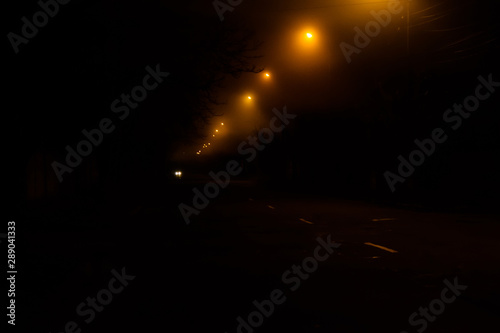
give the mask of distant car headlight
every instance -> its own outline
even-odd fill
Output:
[[[182,176],[182,172],[180,171],[175,171],[175,173],[174,173],[176,177],[177,178],[181,178]]]

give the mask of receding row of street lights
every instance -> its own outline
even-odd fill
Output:
[[[211,146],[211,142],[208,142],[203,144],[201,149],[196,152],[197,155],[200,155],[204,149],[209,148],[207,147]],[[213,132],[212,136],[214,139],[219,132],[219,129],[215,129],[214,134]],[[221,126],[225,126],[223,122],[220,123]]]
[[[196,154],[200,156],[203,151],[203,150],[208,148],[211,146],[211,142],[207,142],[202,145],[202,148],[197,151]],[[218,133],[219,133],[219,129],[216,128],[212,134],[212,138],[215,138]],[[310,32],[308,32],[305,34],[306,38],[310,39],[314,37],[313,36]],[[264,78],[268,79],[272,76],[271,75],[269,72],[264,73]],[[247,96],[248,101],[249,100],[252,100],[252,96]],[[224,122],[220,123],[221,126],[224,126]]]

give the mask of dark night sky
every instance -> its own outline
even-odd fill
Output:
[[[220,121],[226,122],[226,136],[210,149],[215,152],[234,153],[236,145],[253,129],[265,123],[274,107],[280,108],[284,105],[298,114],[314,118],[318,114],[317,122],[330,122],[337,117],[354,118],[377,128],[377,121],[390,117],[397,119],[385,140],[399,146],[401,134],[412,138],[438,126],[445,109],[465,96],[474,87],[477,76],[494,72],[497,67],[498,43],[498,24],[490,2],[456,1],[411,1],[408,36],[406,10],[391,16],[391,22],[347,63],[339,43],[354,44],[354,27],[362,28],[373,19],[369,11],[385,10],[389,2],[358,0],[322,1],[244,1],[231,12],[224,12],[224,22],[220,21],[211,1],[103,1],[73,1],[60,7],[58,14],[26,45],[21,45],[19,54],[15,54],[5,37],[9,108],[8,117],[14,139],[13,156],[22,165],[41,147],[59,158],[64,157],[64,146],[78,143],[82,129],[94,126],[104,117],[110,116],[110,102],[142,80],[146,67],[161,63],[162,70],[170,72],[170,78],[149,96],[120,130],[128,134],[110,139],[97,151],[105,156],[110,145],[117,143],[124,146],[136,144],[138,150],[162,151],[167,159],[177,159],[184,153],[196,157],[194,153],[206,140]],[[260,74],[246,73],[236,79],[223,73],[223,86],[213,89],[214,97],[226,104],[212,107],[214,112],[222,115],[201,126],[195,115],[200,114],[198,87],[203,85],[203,78],[218,72],[226,60],[209,46],[218,44],[219,50],[229,50],[223,32],[230,28],[254,33],[249,45],[261,45],[251,54],[262,56],[250,62],[266,70]],[[39,9],[35,3],[9,4],[6,32],[20,32],[23,16],[29,16]],[[330,131],[322,128],[322,134],[314,140],[315,152],[329,147]],[[482,123],[491,124],[495,116],[484,116]],[[316,129],[305,129],[303,135],[317,135]],[[310,41],[304,37],[311,30],[314,36]],[[405,90],[409,84],[412,88],[413,97]],[[271,78],[266,81],[261,75],[271,73]],[[252,105],[244,99],[252,94]]]

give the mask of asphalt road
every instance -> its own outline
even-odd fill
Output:
[[[96,213],[87,213],[69,224],[64,218],[40,224],[26,232],[26,282],[19,287],[31,291],[24,307],[38,330],[62,333],[67,322],[74,321],[83,332],[153,331],[212,332],[421,332],[461,332],[488,331],[497,325],[500,311],[500,270],[499,217],[494,215],[437,213],[301,194],[291,194],[259,188],[245,182],[233,182],[186,226],[176,208],[179,202],[191,203],[193,186],[201,187],[204,183],[178,184],[176,200],[161,197],[109,207]],[[112,276],[111,270],[121,271],[122,267],[134,278],[86,324],[91,315],[77,315],[77,306],[107,287]],[[340,246],[329,250],[318,242],[318,237],[328,244],[328,237]],[[261,304],[267,315],[249,315],[257,309],[254,300]],[[429,310],[427,317],[418,311],[434,306],[434,314]],[[275,298],[272,308],[266,300]],[[294,273],[292,265],[302,266]],[[240,316],[248,326],[240,324]]]

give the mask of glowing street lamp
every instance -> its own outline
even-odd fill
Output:
[[[306,33],[307,38],[311,38],[314,36],[310,33]]]

